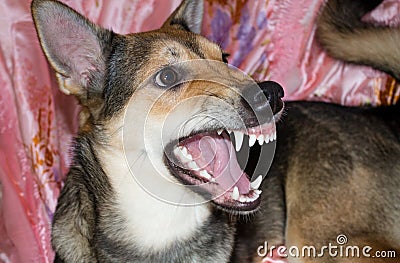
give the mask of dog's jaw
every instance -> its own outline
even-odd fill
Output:
[[[166,154],[165,159],[167,165],[170,169],[171,173],[186,185],[190,185],[193,190],[212,200],[217,206],[225,211],[235,214],[247,214],[252,213],[258,209],[260,202],[260,196],[261,192],[259,189],[262,179],[261,175],[256,176],[254,181],[250,183],[250,176],[240,166],[237,159],[237,154],[241,155],[246,152],[250,153],[251,146],[255,144],[261,145],[267,144],[276,140],[275,125],[272,121],[261,126],[242,130],[232,131],[217,130],[203,131],[182,139],[178,139],[179,143],[177,144],[173,142],[167,146],[165,150]],[[235,147],[238,152],[243,145],[243,153],[235,153]],[[242,142],[246,139],[249,140],[249,144]],[[229,133],[235,138],[233,142],[231,139]],[[258,138],[257,144],[254,138]],[[255,159],[259,156],[251,156]]]

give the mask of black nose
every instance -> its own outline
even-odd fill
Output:
[[[272,81],[265,81],[263,82],[257,83],[261,90],[255,95],[254,102],[258,105],[260,106],[265,105],[265,97],[274,115],[280,111],[282,111],[281,110],[283,106],[282,98],[284,97],[284,91],[281,85],[276,82]]]
[[[282,87],[277,83],[273,81],[266,81],[258,83],[258,87],[253,86],[248,88],[244,90],[243,95],[244,98],[247,102],[253,111],[257,114],[266,115],[270,115],[272,110],[272,114],[274,115],[282,109],[283,105],[282,99],[284,96],[284,91]]]

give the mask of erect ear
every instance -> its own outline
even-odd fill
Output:
[[[198,34],[200,34],[201,30],[202,23],[204,10],[204,4],[203,0],[184,0],[180,5],[171,15],[163,25],[163,28],[170,26],[177,25],[181,27],[185,30]]]
[[[68,94],[73,94],[79,96],[85,94],[89,91],[96,92],[101,92],[102,86],[102,82],[106,69],[106,60],[113,33],[97,26],[92,23],[72,9],[57,1],[51,0],[33,0],[31,6],[32,14],[35,25],[40,41],[41,46],[51,66],[55,69],[61,90]]]

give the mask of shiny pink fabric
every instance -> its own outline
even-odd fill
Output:
[[[63,95],[58,90],[53,75],[40,49],[30,15],[30,0],[1,0],[0,5],[0,211],[0,262],[51,262],[54,256],[50,244],[50,224],[60,190],[70,161],[69,150],[71,139],[77,129],[77,106],[74,98]],[[218,43],[231,54],[230,62],[259,80],[270,79],[280,82],[286,90],[286,99],[302,99],[332,101],[347,105],[374,104],[387,104],[398,99],[400,91],[398,84],[389,76],[366,67],[348,65],[328,57],[318,46],[314,38],[315,17],[323,0],[276,0],[220,1],[207,0],[202,34]],[[99,24],[120,33],[130,33],[158,28],[180,1],[176,0],[151,0],[147,1],[131,0],[65,0],[64,2]],[[400,0],[387,0],[380,8],[365,19],[391,25],[399,25]]]

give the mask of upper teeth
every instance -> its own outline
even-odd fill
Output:
[[[257,139],[259,143],[259,145],[262,145],[264,142],[264,135],[259,135]]]
[[[252,147],[255,143],[257,140],[257,136],[254,134],[250,134],[249,139],[249,146]]]
[[[243,143],[244,135],[245,134],[239,131],[235,131],[232,133],[234,133],[236,145],[236,151],[240,151],[241,147]]]
[[[257,140],[259,144],[259,145],[263,145],[264,143],[266,144],[275,140],[276,140],[276,132],[273,134],[263,134],[257,135],[253,134],[249,134],[248,141],[249,139],[249,147],[255,146],[254,145]],[[236,151],[240,151],[241,148],[245,137],[243,132],[239,131],[233,131],[233,132],[235,139],[235,147]],[[229,134],[232,131],[228,131]]]

